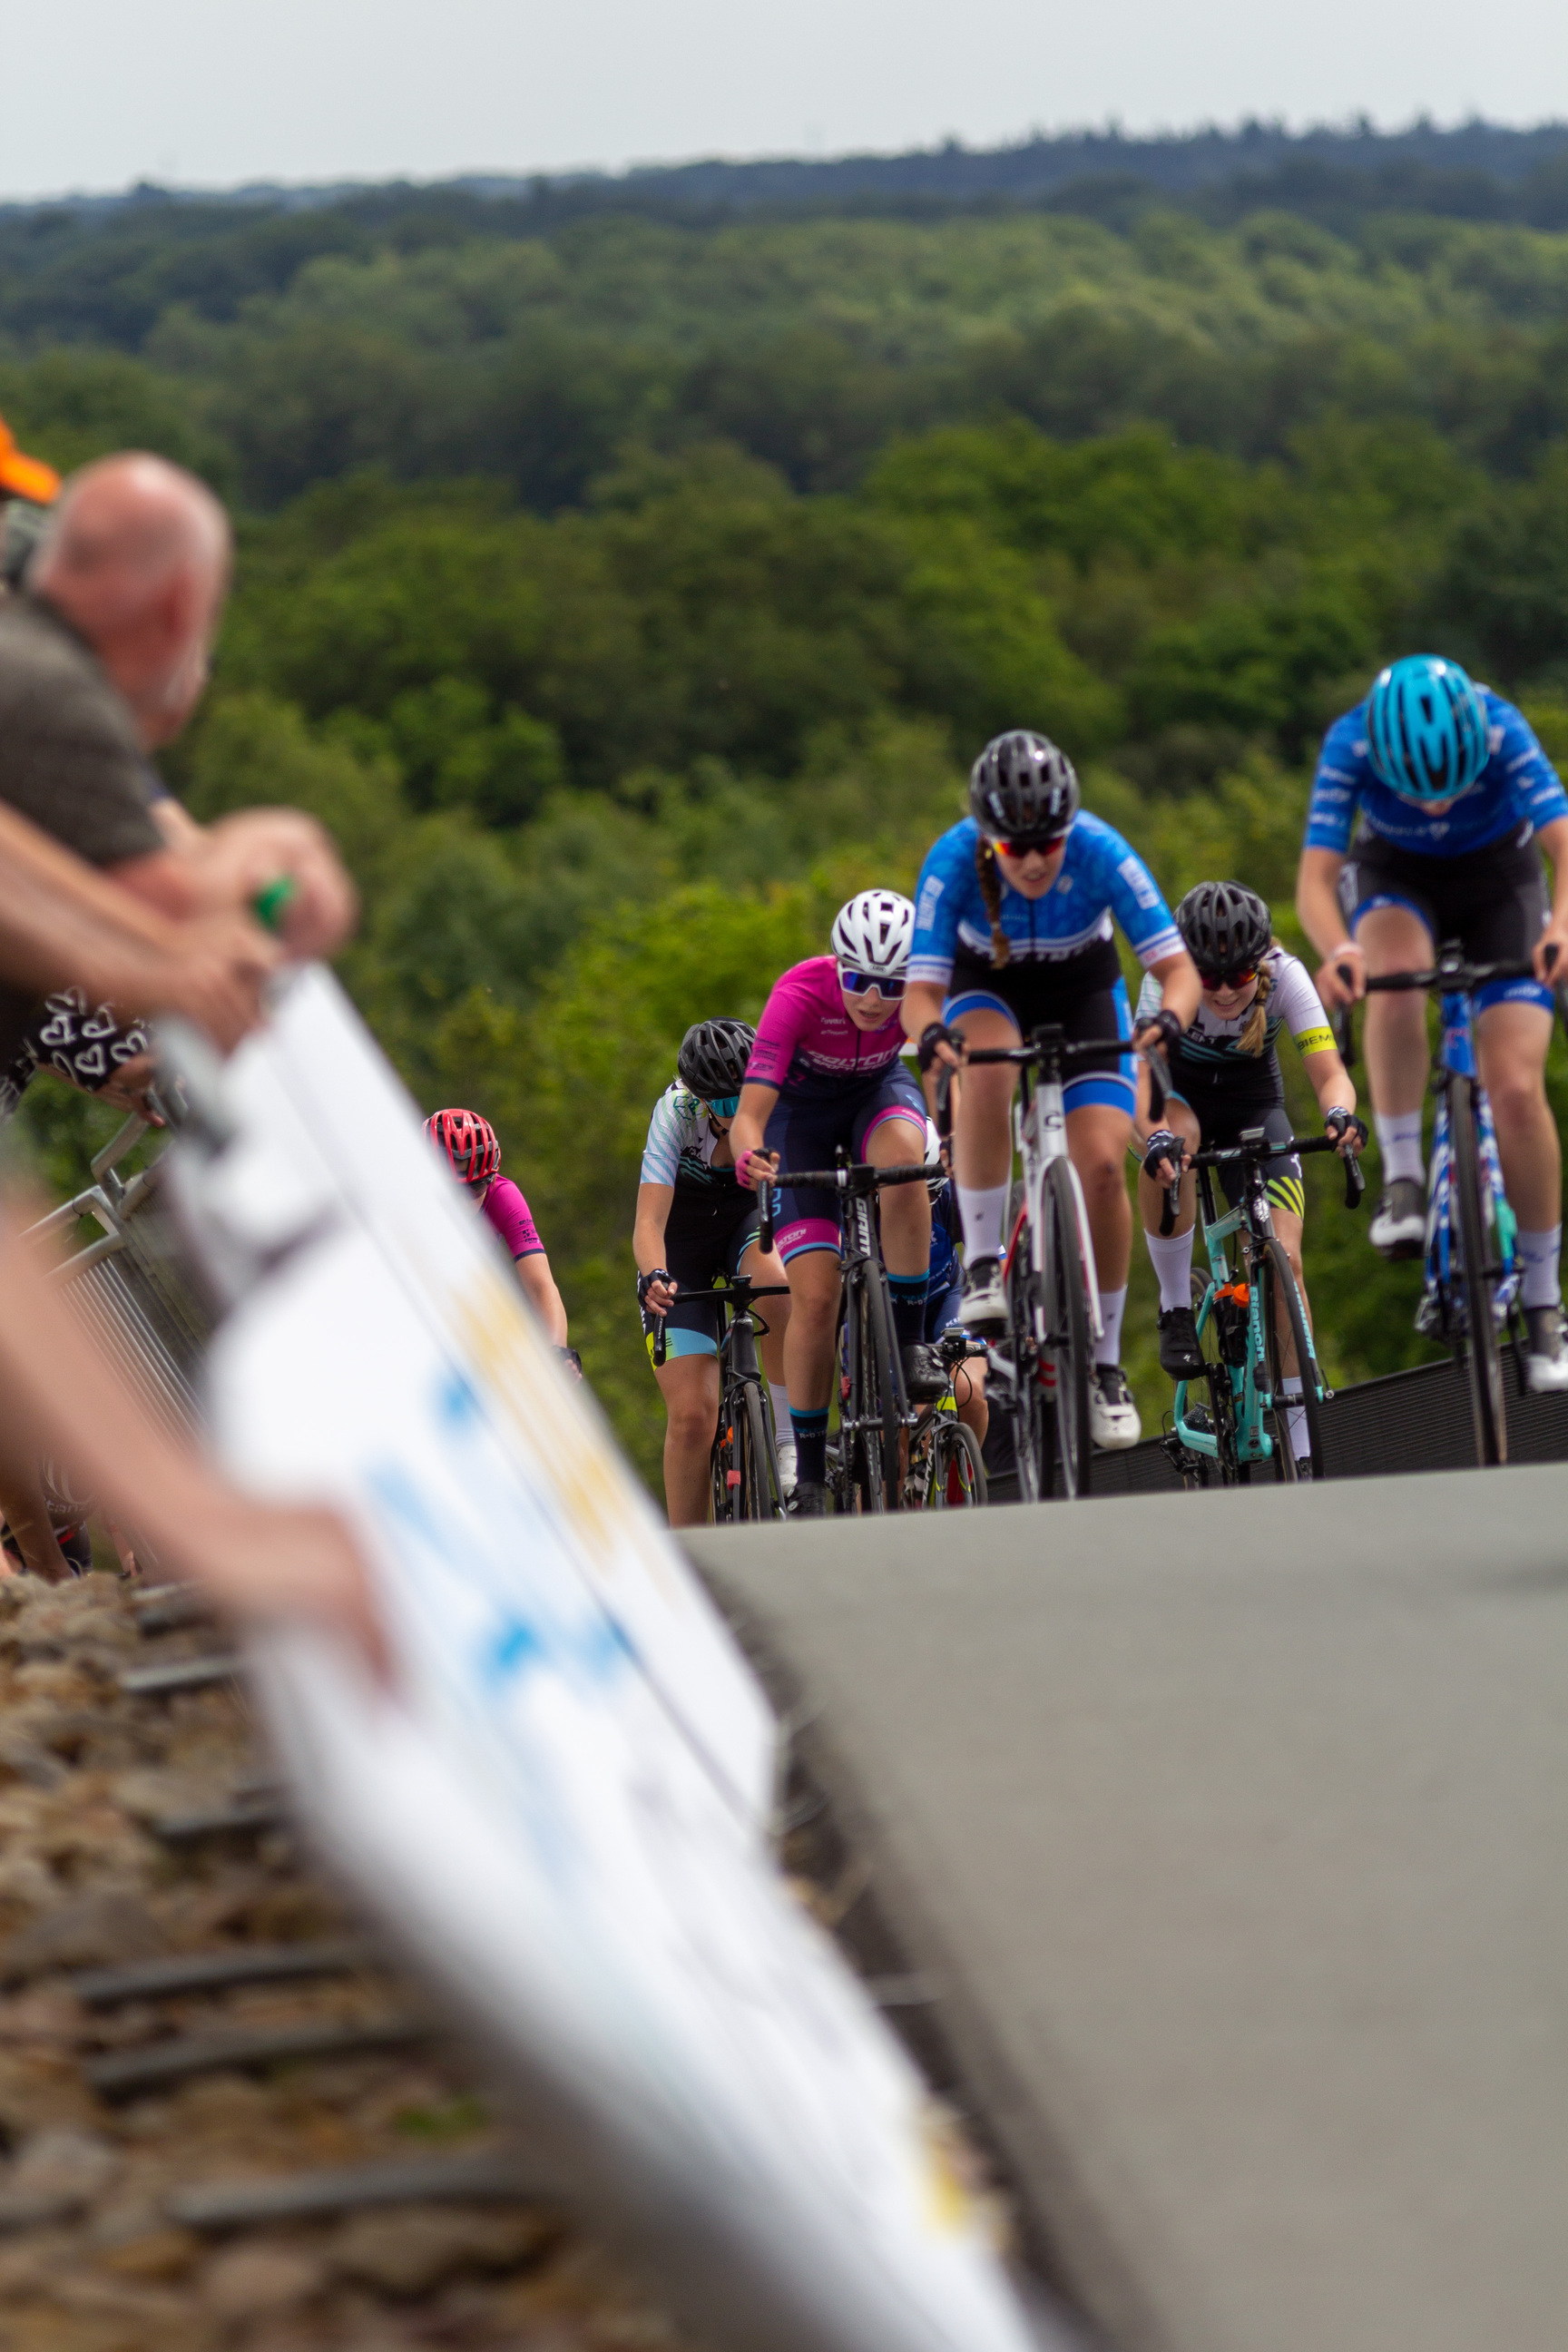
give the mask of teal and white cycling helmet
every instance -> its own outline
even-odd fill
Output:
[[[1433,655],[1403,657],[1379,673],[1367,703],[1367,731],[1371,762],[1379,779],[1400,797],[1416,803],[1452,800],[1474,785],[1489,758],[1489,723],[1481,696],[1462,667]]]

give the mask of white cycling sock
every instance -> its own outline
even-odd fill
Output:
[[[1517,1230],[1515,1239],[1516,1254],[1522,1268],[1521,1302],[1526,1308],[1550,1307],[1560,1303],[1560,1262],[1562,1225],[1537,1231]]]
[[[1192,1305],[1191,1279],[1195,1234],[1195,1224],[1184,1234],[1166,1237],[1145,1232],[1145,1240],[1159,1285],[1161,1312]]]
[[[1011,1189],[1010,1183],[992,1188],[956,1187],[967,1264],[972,1267],[979,1258],[998,1259],[1003,1254],[1003,1231]]]
[[[1110,1291],[1101,1288],[1098,1296],[1103,1329],[1101,1338],[1096,1348],[1095,1360],[1100,1364],[1119,1364],[1121,1328],[1128,1292],[1127,1285]]]
[[[1300,1460],[1310,1456],[1310,1447],[1304,1403],[1293,1403],[1287,1406],[1288,1436],[1294,1458]],[[1282,1378],[1282,1389],[1287,1399],[1300,1399],[1303,1395],[1303,1383],[1300,1375],[1289,1375]]]
[[[789,1415],[789,1401],[787,1388],[769,1381],[768,1386],[775,1432],[782,1441],[793,1435]]]
[[[1422,1142],[1423,1113],[1418,1109],[1409,1113],[1387,1116],[1375,1112],[1373,1118],[1385,1184],[1403,1179],[1425,1185],[1426,1170]]]

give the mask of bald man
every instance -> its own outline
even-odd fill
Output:
[[[248,810],[203,829],[167,794],[147,755],[177,736],[199,701],[229,579],[231,541],[224,509],[196,478],[154,457],[130,453],[87,467],[67,484],[28,572],[26,592],[0,604],[0,798],[147,906],[174,919],[237,913],[281,877],[295,885],[282,924],[286,950],[301,957],[332,952],[354,919],[353,893],[324,833],[295,810]],[[23,1050],[37,1000],[0,981],[0,1072],[11,1067]]]

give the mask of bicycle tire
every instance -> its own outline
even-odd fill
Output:
[[[731,1486],[728,1474],[733,1465],[733,1426],[724,1416],[722,1398],[720,1421],[710,1453],[710,1491],[712,1521],[714,1525],[732,1524],[736,1516],[734,1499],[737,1489]]]
[[[1049,1493],[1051,1481],[1036,1338],[1037,1290],[1027,1221],[1018,1223],[1006,1261],[1007,1331],[1001,1347],[1012,1374],[1012,1396],[1005,1403],[1013,1427],[1019,1502],[1035,1503]]]
[[[1211,1472],[1224,1487],[1244,1484],[1242,1466],[1237,1460],[1235,1438],[1235,1393],[1230,1367],[1221,1353],[1219,1322],[1211,1294],[1210,1279],[1194,1269],[1191,1279],[1200,1351],[1207,1367],[1208,1409],[1217,1452]],[[1188,1418],[1192,1412],[1191,1391],[1200,1383],[1188,1382]]]
[[[1496,1254],[1495,1209],[1489,1182],[1483,1209],[1472,1080],[1455,1077],[1449,1080],[1450,1170],[1457,1197],[1467,1328],[1463,1349],[1478,1465],[1496,1467],[1507,1460],[1507,1427],[1503,1374],[1492,1306],[1493,1286],[1486,1270]]]
[[[898,1481],[902,1428],[902,1378],[886,1272],[878,1261],[867,1268],[864,1286],[870,1319],[877,1406],[879,1412],[885,1475],[896,1486]]]
[[[1042,1282],[1047,1347],[1055,1371],[1055,1455],[1061,1471],[1064,1494],[1071,1499],[1089,1495],[1092,1484],[1089,1388],[1091,1373],[1090,1327],[1083,1260],[1079,1247],[1077,1205],[1067,1160],[1056,1159],[1047,1165],[1044,1195],[1045,1247],[1043,1253]]]
[[[776,1468],[770,1475],[770,1449],[761,1396],[755,1384],[749,1379],[743,1382],[744,1412],[737,1413],[733,1423],[742,1441],[742,1483],[736,1492],[741,1519],[761,1523],[775,1517]]]
[[[933,1432],[931,1475],[927,1491],[928,1508],[984,1507],[989,1499],[981,1448],[970,1427],[945,1413],[938,1422]]]
[[[1267,1416],[1275,1448],[1276,1479],[1291,1484],[1298,1480],[1297,1461],[1282,1384],[1281,1351],[1275,1306],[1276,1290],[1284,1300],[1302,1381],[1301,1405],[1305,1414],[1311,1479],[1318,1481],[1326,1475],[1321,1443],[1315,1350],[1286,1248],[1275,1235],[1268,1238],[1262,1265],[1262,1307],[1268,1384],[1272,1396],[1278,1401]]]
[[[854,1321],[849,1357],[849,1391],[847,1401],[853,1423],[854,1465],[850,1474],[859,1509],[866,1513],[883,1513],[887,1507],[880,1422],[881,1409],[876,1384],[876,1353],[870,1299],[873,1286],[862,1276],[853,1283]]]

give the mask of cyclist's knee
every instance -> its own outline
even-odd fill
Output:
[[[1501,1131],[1523,1130],[1537,1123],[1547,1111],[1543,1075],[1526,1065],[1505,1068],[1487,1088],[1495,1123]]]

